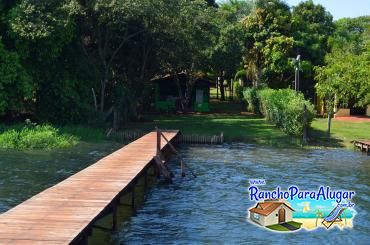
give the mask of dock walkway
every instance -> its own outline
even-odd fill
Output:
[[[362,151],[369,153],[370,153],[370,140],[356,140],[353,142],[355,147],[356,147]]]
[[[0,215],[0,244],[62,244],[85,243],[90,229],[94,222],[108,210],[112,210],[122,194],[153,162],[153,158],[156,154],[157,132],[151,132],[100,160],[94,164],[34,196],[24,202]],[[162,132],[170,142],[178,135],[178,131]],[[161,139],[161,149],[167,146],[167,142]]]

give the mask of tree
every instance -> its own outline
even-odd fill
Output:
[[[251,2],[232,0],[221,5],[217,13],[217,32],[213,35],[216,37],[212,45],[209,50],[210,56],[210,66],[220,79],[219,84],[221,95],[221,100],[225,100],[224,91],[224,79],[226,75],[228,79],[232,79],[241,65],[243,55],[245,51],[245,31],[243,27],[242,19],[251,12],[253,6]]]
[[[87,62],[81,58],[80,49],[73,44],[76,37],[76,18],[81,10],[77,1],[71,0],[55,1],[57,0],[47,1],[23,0],[9,10],[7,22],[10,38],[23,66],[32,78],[33,84],[35,91],[33,99],[36,108],[35,112],[39,120],[51,121],[61,123],[74,122],[76,123],[85,122],[89,111],[86,109],[89,102],[84,88],[90,85],[87,78],[88,69],[80,69]]]
[[[14,52],[10,52],[4,49],[4,45],[2,43],[0,38],[0,116],[4,115],[7,112],[13,113],[21,110],[25,108],[25,103],[30,100],[31,100],[34,92],[34,89],[32,85],[32,81],[30,77],[23,68],[20,62],[18,55]]]
[[[275,80],[282,82],[287,82],[291,75],[288,75],[284,72],[290,69],[290,64],[287,59],[291,54],[294,41],[290,36],[291,34],[291,15],[289,7],[283,2],[278,0],[270,1],[260,1],[256,1],[256,10],[248,16],[244,21],[247,35],[246,42],[246,52],[244,56],[244,60],[248,75],[253,82],[255,86],[259,86],[262,82],[268,84]]]
[[[365,18],[365,22],[361,21],[357,28],[353,28],[353,33],[349,34],[346,30],[345,35],[340,35],[343,33],[341,28],[338,29],[339,32],[334,35],[333,44],[331,53],[327,54],[325,59],[326,65],[315,67],[315,79],[317,80],[316,89],[318,95],[325,99],[328,115],[328,137],[330,137],[330,133],[331,117],[334,112],[334,108],[339,104],[347,104],[350,100],[354,101],[354,105],[363,106],[370,104],[370,70],[368,69],[370,61],[370,21]],[[338,25],[342,25],[347,22],[354,22],[351,20],[341,20]]]
[[[294,52],[293,58],[299,54],[302,58],[303,62],[302,66],[301,89],[306,95],[313,96],[315,83],[313,71],[314,66],[324,65],[324,58],[326,54],[330,49],[328,43],[328,39],[333,33],[334,29],[333,18],[331,14],[325,10],[323,6],[319,4],[316,4],[311,0],[299,3],[297,6],[293,7],[292,16],[292,35],[295,41]]]

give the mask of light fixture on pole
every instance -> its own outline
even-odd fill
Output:
[[[299,91],[300,83],[299,79],[299,75],[300,65],[301,55],[298,54],[295,60],[294,59],[295,69],[295,91]]]

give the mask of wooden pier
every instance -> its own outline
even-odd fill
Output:
[[[90,166],[59,183],[45,190],[6,212],[0,215],[0,244],[87,244],[88,237],[96,220],[113,213],[112,228],[115,228],[117,221],[116,211],[121,197],[126,191],[133,189],[138,178],[143,175],[152,164],[157,164],[153,157],[158,156],[158,150],[162,152],[171,144],[166,141],[160,139],[165,137],[169,142],[173,141],[179,134],[179,131],[162,132],[163,136],[159,139],[157,132],[149,133],[128,145],[107,156]]]
[[[357,140],[353,141],[355,147],[359,149],[363,152],[365,152],[370,153],[370,140]]]

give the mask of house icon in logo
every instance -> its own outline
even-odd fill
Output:
[[[258,202],[255,207],[249,209],[249,218],[254,222],[262,226],[267,226],[284,223],[288,222],[293,221],[293,212],[295,211],[286,200],[280,199],[267,199],[262,202]]]

